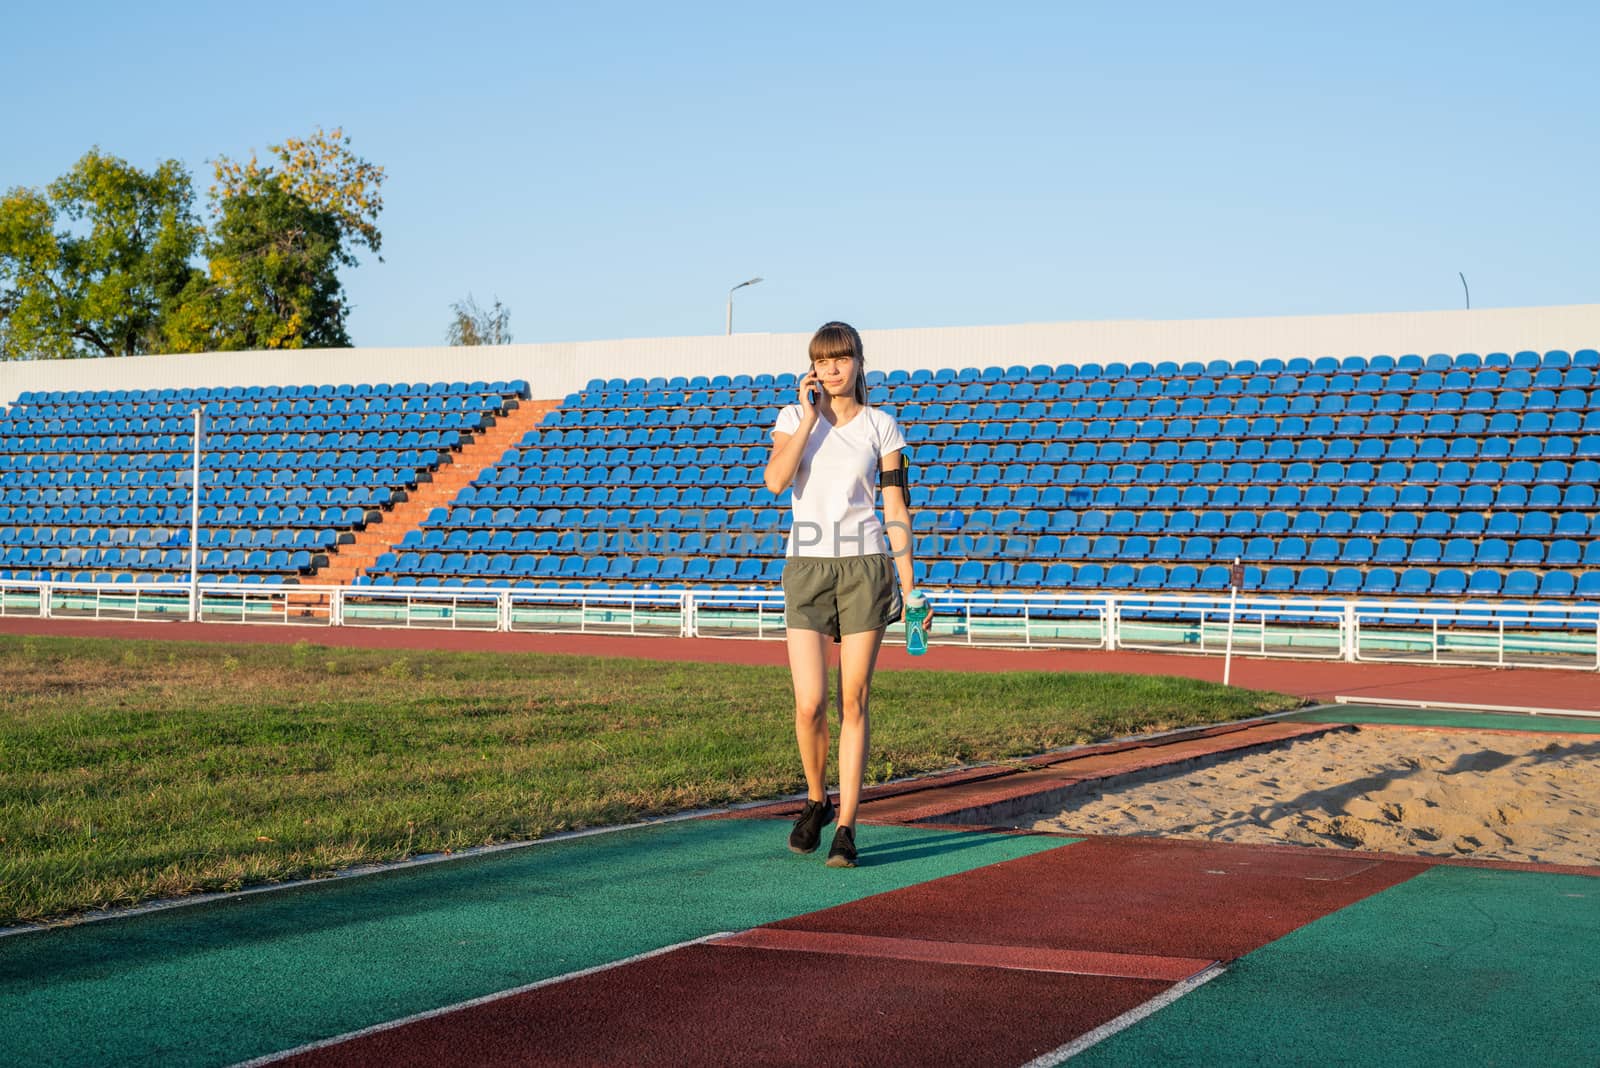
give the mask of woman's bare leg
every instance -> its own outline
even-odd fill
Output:
[[[820,801],[826,798],[826,766],[830,740],[826,709],[828,682],[825,650],[832,640],[824,633],[790,628],[787,632],[787,643],[795,700],[795,730],[810,799]]]
[[[870,741],[870,726],[868,705],[871,680],[884,631],[880,629],[843,636],[841,640],[839,703],[841,720],[839,757],[840,793],[839,824],[854,828]]]

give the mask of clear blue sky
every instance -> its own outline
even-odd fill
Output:
[[[387,167],[384,257],[345,275],[357,345],[439,344],[453,298],[506,301],[517,341],[721,333],[727,287],[757,273],[768,280],[737,295],[738,329],[802,332],[836,316],[872,328],[1117,318],[1163,319],[1460,308],[1465,270],[1475,307],[1600,302],[1600,17],[1595,4],[853,4],[765,5],[617,4],[26,4],[8,13],[0,55],[8,103],[0,117],[0,185],[45,185],[93,145],[145,166],[176,156],[207,186],[210,159],[342,124],[360,154]]]

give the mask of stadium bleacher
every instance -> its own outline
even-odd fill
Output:
[[[1600,353],[1579,351],[1007,367],[871,372],[871,400],[897,414],[915,460],[918,580],[936,590],[1214,592],[1228,588],[1228,563],[1242,558],[1249,590],[1294,596],[1600,600]],[[203,401],[211,417],[201,523],[206,575],[248,582],[294,575],[337,545],[513,397],[527,397],[525,382],[408,387],[355,385],[26,395],[0,421],[0,577],[69,576],[121,581],[187,574],[188,411]],[[775,499],[760,485],[772,421],[793,390],[793,375],[592,380],[414,530],[403,531],[357,582],[398,587],[737,588],[777,584],[788,523],[788,494]]]
[[[937,589],[1221,591],[1235,556],[1247,561],[1247,585],[1260,591],[1305,595],[1593,598],[1599,596],[1600,394],[1595,350],[1568,352],[1152,364],[967,368],[870,374],[871,400],[897,413],[919,465],[914,492],[919,580]],[[787,494],[775,500],[760,485],[772,421],[795,381],[787,375],[594,380],[459,494],[375,563],[367,581],[399,585],[552,585],[633,588],[771,584],[778,580],[788,519]]]
[[[309,571],[423,474],[513,398],[526,396],[526,382],[226,387],[222,388],[25,393],[0,414],[0,578],[111,582],[161,581],[188,577],[194,408],[205,407],[200,507],[200,570],[206,581],[275,582]]]

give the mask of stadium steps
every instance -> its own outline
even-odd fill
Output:
[[[387,508],[356,535],[355,541],[328,552],[328,564],[301,580],[313,585],[351,585],[382,554],[392,551],[410,530],[417,529],[435,508],[449,507],[463,487],[472,484],[482,470],[497,463],[507,450],[514,447],[554,409],[560,407],[560,400],[529,400],[510,408],[493,423],[445,460],[433,474],[433,482],[419,483],[406,499]],[[321,598],[307,598],[306,609]]]

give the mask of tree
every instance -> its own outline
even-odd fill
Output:
[[[216,217],[206,275],[193,281],[168,329],[169,345],[176,351],[217,351],[262,348],[349,347],[345,321],[350,308],[337,274],[339,267],[358,265],[353,246],[364,246],[377,254],[383,238],[375,223],[382,206],[383,169],[355,155],[341,129],[325,132],[319,128],[311,137],[268,146],[274,162],[263,164],[254,153],[246,164],[222,156],[214,163],[213,210]]]
[[[348,308],[336,270],[349,259],[343,250],[339,222],[268,179],[257,179],[225,200],[208,249],[209,269],[191,281],[178,308],[166,325],[171,351],[226,351],[350,346],[344,323]]]
[[[160,350],[164,323],[195,271],[191,263],[204,231],[194,216],[192,187],[187,171],[175,160],[167,160],[148,173],[95,148],[80,159],[69,172],[43,190],[14,187],[0,199],[0,316],[4,358],[57,358],[79,356],[128,356]]]
[[[454,317],[447,331],[446,344],[453,346],[505,345],[513,340],[509,328],[510,310],[496,297],[492,309],[479,308],[470,292],[467,297],[450,305]]]
[[[284,144],[267,146],[277,164],[262,165],[253,152],[248,163],[239,163],[223,155],[214,164],[215,183],[211,190],[213,198],[224,204],[231,198],[253,192],[263,182],[274,183],[309,206],[336,218],[341,236],[354,244],[366,245],[375,255],[381,251],[382,235],[375,222],[382,209],[381,186],[386,176],[384,169],[355,155],[350,149],[350,139],[339,127],[327,132],[319,127],[309,138],[287,138]],[[343,250],[351,266],[357,262],[347,248]]]

